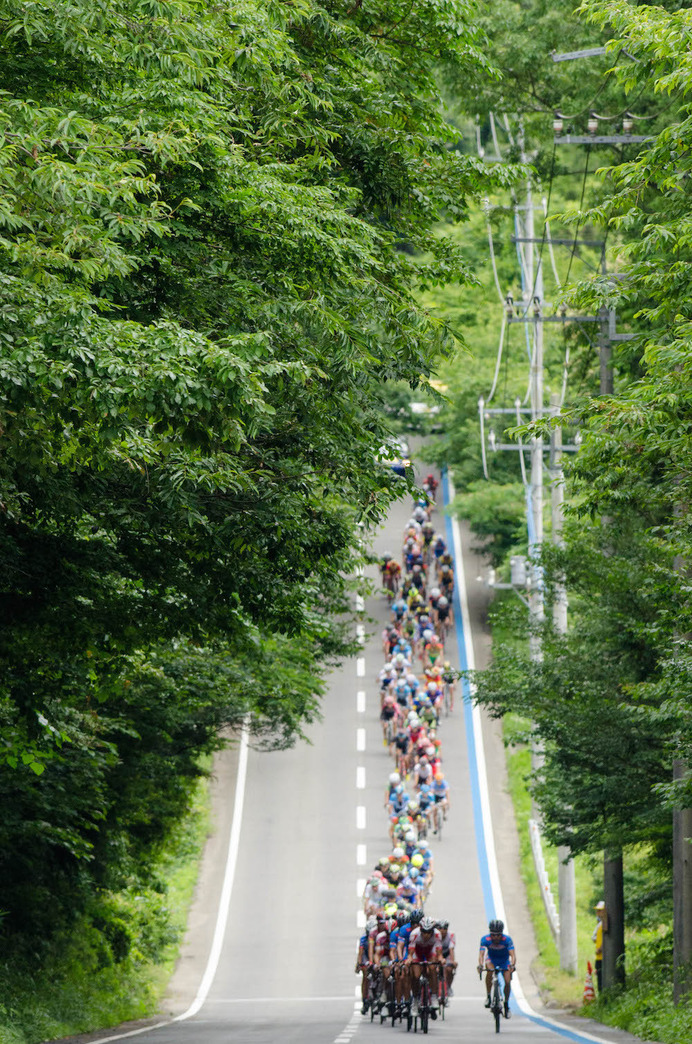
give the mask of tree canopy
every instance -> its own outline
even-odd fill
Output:
[[[1,589],[0,793],[10,813],[1,826],[0,866],[8,927],[69,915],[92,884],[115,883],[137,868],[183,808],[200,753],[217,745],[220,730],[248,721],[258,743],[287,745],[318,712],[324,667],[350,647],[344,617],[353,567],[358,560],[357,523],[376,523],[397,491],[397,480],[378,460],[387,429],[380,406],[385,381],[426,382],[439,355],[453,351],[454,337],[416,303],[418,287],[469,276],[459,249],[432,231],[438,218],[463,219],[469,197],[510,176],[457,153],[443,115],[435,73],[441,62],[469,77],[488,67],[471,5],[460,2],[254,3],[211,5],[193,0],[2,0],[0,277]]]

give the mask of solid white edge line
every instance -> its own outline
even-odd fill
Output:
[[[244,724],[241,735],[232,825],[224,878],[217,916],[214,935],[206,969],[194,1001],[187,1011],[171,1019],[122,1033],[94,1039],[93,1044],[104,1044],[144,1034],[169,1026],[175,1022],[186,1020],[198,1012],[204,1003],[217,970],[225,933],[231,894],[237,859],[243,808],[248,756],[248,730]]]
[[[491,815],[487,770],[483,740],[480,706],[474,704],[472,713],[473,725],[473,741],[476,754],[480,802],[491,889],[497,917],[506,921]],[[451,517],[459,596],[461,605],[465,650],[469,670],[475,670],[475,659],[473,646],[459,526],[456,517]],[[569,1032],[574,1038],[601,1044],[609,1044],[604,1038],[594,1036],[581,1030],[572,1030],[548,1016],[536,1012],[527,1000],[520,983],[519,976],[516,972],[513,978],[512,993],[520,1010],[525,1014],[536,1018],[564,1034]],[[451,502],[455,495],[454,484],[449,476],[449,497]]]
[[[228,916],[238,854],[243,810],[248,758],[248,729],[244,724],[241,735],[232,824],[223,885],[216,921],[214,935],[206,969],[198,990],[197,996],[187,1011],[173,1019],[174,1022],[186,1020],[196,1014],[203,1005],[210,989],[217,971],[223,945],[228,920]]]

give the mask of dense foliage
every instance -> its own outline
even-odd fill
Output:
[[[501,20],[494,4],[485,21],[502,78],[473,85],[481,117],[479,138],[491,154],[505,115],[522,112],[527,151],[535,164],[534,181],[562,217],[565,237],[606,239],[609,274],[599,274],[598,259],[575,256],[557,270],[571,285],[561,294],[579,314],[597,315],[600,308],[616,308],[619,329],[633,336],[613,346],[615,395],[599,395],[597,344],[573,336],[566,405],[559,422],[567,432],[581,431],[581,450],[567,466],[569,499],[564,551],[545,550],[541,562],[547,600],[547,623],[529,624],[524,613],[511,642],[497,649],[493,667],[476,675],[478,699],[498,715],[516,710],[545,755],[530,779],[549,839],[579,852],[634,852],[649,859],[646,880],[625,880],[628,921],[651,931],[652,960],[659,935],[671,924],[671,809],[690,806],[692,778],[672,783],[673,760],[690,762],[690,607],[689,603],[690,275],[689,188],[690,125],[688,40],[692,19],[688,4],[585,0],[577,13],[567,5],[507,2]],[[465,418],[438,447],[437,456],[452,465],[459,480],[458,509],[487,540],[495,565],[526,544],[511,531],[511,496],[506,474],[491,467],[491,479],[503,481],[479,503],[479,444],[473,404],[455,397],[455,407]],[[651,135],[643,145],[565,147],[553,144],[552,110],[565,113],[563,133],[585,134],[588,113],[597,113],[598,133],[623,134],[622,117],[634,112],[634,133]],[[549,618],[555,584],[565,580],[570,597],[568,634],[555,632]],[[559,64],[547,60],[551,50],[562,52],[606,45],[606,54]],[[543,656],[534,660],[516,634],[525,636],[539,630]],[[490,529],[484,506],[495,501],[503,509]],[[511,358],[508,386],[512,397],[520,370]],[[514,290],[502,266],[508,254],[497,249],[502,284]],[[547,367],[547,391],[560,387]],[[564,187],[571,167],[571,199]]]
[[[421,382],[455,339],[415,303],[416,288],[467,276],[459,249],[430,231],[440,216],[463,218],[468,197],[491,182],[482,165],[451,150],[433,72],[440,62],[469,77],[488,64],[465,2],[325,2],[204,4],[195,0],[2,0],[0,279],[0,429],[2,433],[0,533],[1,795],[0,860],[5,931],[39,938],[72,919],[93,891],[145,873],[149,857],[185,807],[201,755],[247,718],[258,743],[288,745],[318,712],[324,666],[348,648],[348,576],[357,560],[356,524],[377,522],[396,493],[396,480],[377,460],[387,430],[380,407],[385,381]]]

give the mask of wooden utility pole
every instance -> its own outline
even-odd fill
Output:
[[[624,891],[623,857],[620,849],[607,851],[604,856],[604,898],[607,915],[607,927],[603,932],[603,959],[602,972],[604,989],[625,984]]]
[[[692,991],[692,809],[676,809],[673,814],[673,896],[674,918],[674,1001],[676,1005]],[[689,767],[685,761],[675,760],[673,768],[673,780],[682,780],[689,776]]]

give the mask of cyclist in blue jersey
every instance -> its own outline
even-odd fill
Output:
[[[478,965],[478,970],[486,969],[486,987],[487,997],[485,1006],[489,1008],[491,1004],[490,994],[494,967],[502,970],[505,983],[504,996],[504,1018],[510,1018],[509,1000],[511,991],[511,976],[516,967],[516,954],[513,939],[504,933],[504,923],[500,920],[494,919],[489,922],[489,932],[481,938]]]

